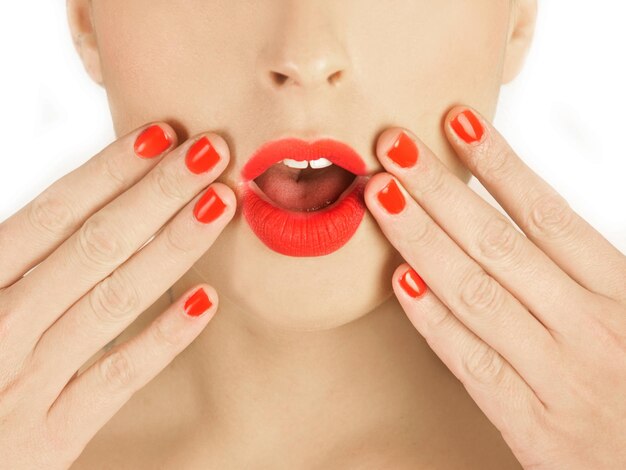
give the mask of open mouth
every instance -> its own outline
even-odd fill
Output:
[[[252,231],[263,243],[276,252],[290,256],[323,256],[336,251],[348,242],[356,232],[365,215],[364,188],[369,177],[364,160],[348,145],[333,139],[319,139],[311,143],[294,138],[268,142],[255,152],[241,170],[241,180],[244,185],[242,212]]]
[[[285,210],[300,212],[311,212],[321,210],[338,201],[358,176],[322,157],[316,160],[309,160],[298,161],[287,159],[277,162],[253,180],[258,189],[265,195],[272,204]]]

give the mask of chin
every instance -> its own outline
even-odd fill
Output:
[[[335,328],[356,320],[368,314],[392,295],[391,277],[396,267],[403,262],[402,257],[384,236],[373,217],[367,212],[353,237],[339,249],[325,256],[307,257],[291,257],[273,251],[258,239],[245,221],[238,206],[236,215],[208,252],[196,263],[195,269],[205,281],[217,289],[222,305],[231,304],[244,321],[264,323],[271,328],[298,331],[314,331]]]

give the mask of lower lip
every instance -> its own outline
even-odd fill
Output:
[[[323,256],[334,252],[346,244],[356,232],[365,214],[366,208],[363,196],[368,177],[357,176],[353,182],[334,203],[318,211],[304,212],[284,210],[270,203],[253,181],[245,184],[242,200],[242,213],[255,235],[269,248],[283,255],[298,257],[308,257]]]

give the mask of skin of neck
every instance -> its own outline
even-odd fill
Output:
[[[335,328],[313,331],[278,329],[259,318],[248,314],[228,299],[220,296],[217,314],[198,337],[177,358],[181,380],[185,380],[193,391],[197,416],[196,433],[218,432],[220,442],[256,442],[260,447],[283,445],[291,441],[309,442],[312,449],[328,448],[340,441],[349,447],[365,440],[378,439],[386,432],[393,432],[396,439],[429,442],[433,427],[438,427],[455,406],[459,407],[457,416],[468,413],[460,407],[465,390],[433,352],[405,315],[393,293],[372,311],[357,320]],[[174,299],[204,279],[192,268],[170,289]],[[448,400],[449,406],[442,406]]]

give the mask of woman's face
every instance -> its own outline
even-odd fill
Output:
[[[236,189],[241,169],[255,150],[265,142],[282,137],[330,137],[351,145],[365,161],[369,175],[383,170],[374,154],[377,136],[389,126],[402,126],[416,133],[454,173],[467,182],[470,175],[447,146],[441,126],[443,115],[453,104],[470,104],[488,116],[493,116],[503,75],[513,3],[505,0],[92,0],[92,13],[102,82],[107,91],[116,133],[120,135],[153,120],[167,120],[178,130],[180,140],[207,130],[222,135],[230,145],[230,167],[217,179]],[[244,219],[239,205],[237,215],[195,267],[208,283],[250,315],[261,317],[277,327],[292,329],[322,329],[341,325],[363,316],[393,294],[390,279],[394,268],[403,261],[367,212],[353,237],[341,248],[324,256],[296,257],[275,252],[259,240]],[[287,77],[281,84],[271,80],[275,72]]]

